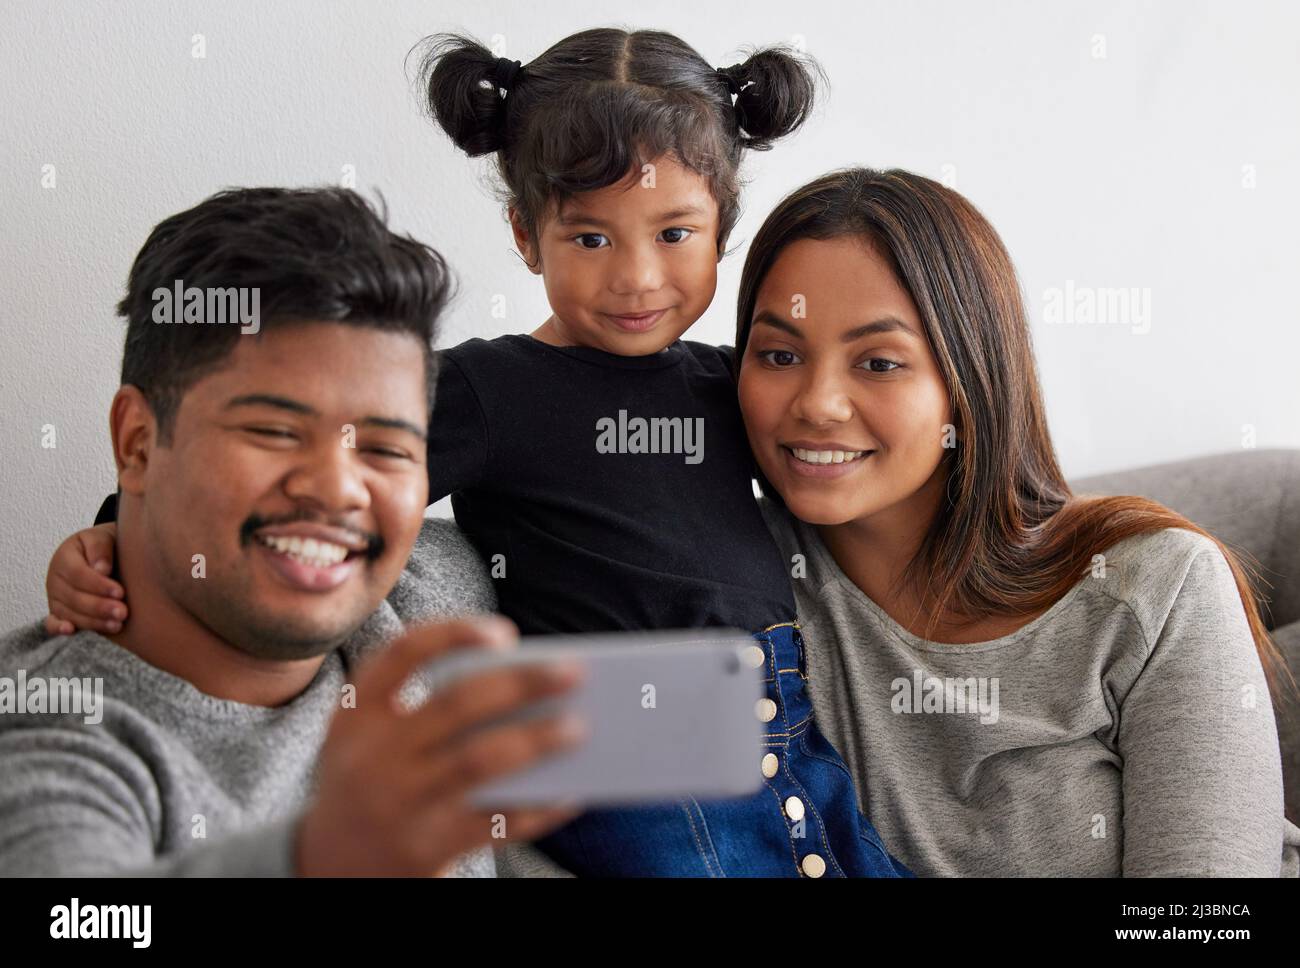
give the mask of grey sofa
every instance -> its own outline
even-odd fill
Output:
[[[1076,494],[1132,494],[1152,498],[1184,515],[1232,547],[1246,552],[1255,558],[1260,574],[1273,587],[1261,586],[1264,619],[1293,674],[1300,682],[1300,450],[1248,450],[1077,479],[1070,482]],[[1293,699],[1277,706],[1276,711],[1283,764],[1286,816],[1300,825],[1300,704]]]

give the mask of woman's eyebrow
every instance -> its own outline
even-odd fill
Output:
[[[841,335],[841,341],[846,343],[854,341],[868,335],[874,335],[894,331],[902,331],[914,336],[918,335],[913,328],[895,316],[890,315],[882,317],[872,322],[851,329]],[[754,316],[753,326],[763,323],[784,331],[798,338],[803,338],[803,333],[792,323],[775,313],[768,310],[762,310]]]
[[[851,342],[867,335],[876,335],[893,331],[901,331],[915,337],[918,335],[911,326],[895,316],[889,315],[880,318],[870,323],[855,328],[843,334],[841,338],[843,342]]]

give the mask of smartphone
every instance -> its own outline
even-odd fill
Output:
[[[568,695],[534,704],[509,720],[549,714],[565,707],[578,713],[587,726],[587,738],[580,745],[476,789],[469,800],[482,808],[536,805],[568,801],[588,807],[630,805],[692,796],[705,799],[748,795],[760,787],[764,729],[755,707],[764,694],[761,648],[748,632],[729,629],[703,630],[603,633],[522,637],[516,650],[506,653],[460,652],[429,664],[421,677],[431,690],[428,701],[437,702],[437,692],[462,676],[505,665],[576,656],[586,666],[586,679]]]

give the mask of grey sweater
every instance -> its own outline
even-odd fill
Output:
[[[1281,766],[1273,708],[1230,568],[1212,541],[1187,530],[1171,529],[1122,541],[1104,553],[1105,570],[1095,569],[1045,613],[1014,633],[992,641],[964,645],[927,642],[897,624],[843,574],[814,529],[765,500],[764,513],[788,560],[803,554],[807,575],[794,580],[816,719],[845,758],[858,786],[860,804],[890,850],[919,875],[1186,876],[1298,876],[1300,831],[1283,817]]]
[[[0,640],[0,681],[7,680],[11,690],[24,680],[102,679],[103,700],[95,714],[33,711],[35,692],[27,685],[27,711],[0,713],[0,875],[141,874],[166,875],[291,875],[294,832],[313,788],[315,761],[351,670],[364,654],[381,646],[407,624],[449,615],[490,611],[496,606],[493,588],[477,555],[450,521],[426,520],[412,558],[389,597],[345,646],[328,655],[311,685],[291,702],[278,708],[252,706],[211,697],[92,632],[45,639],[39,624],[18,630]],[[493,876],[492,852],[485,849],[464,855],[453,867],[452,876]]]

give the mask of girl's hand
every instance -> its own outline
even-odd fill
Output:
[[[47,635],[68,635],[78,630],[92,630],[110,634],[119,632],[127,616],[123,587],[110,577],[113,566],[116,525],[110,522],[80,531],[67,539],[56,549],[47,573],[46,586],[50,614],[44,624]]]

